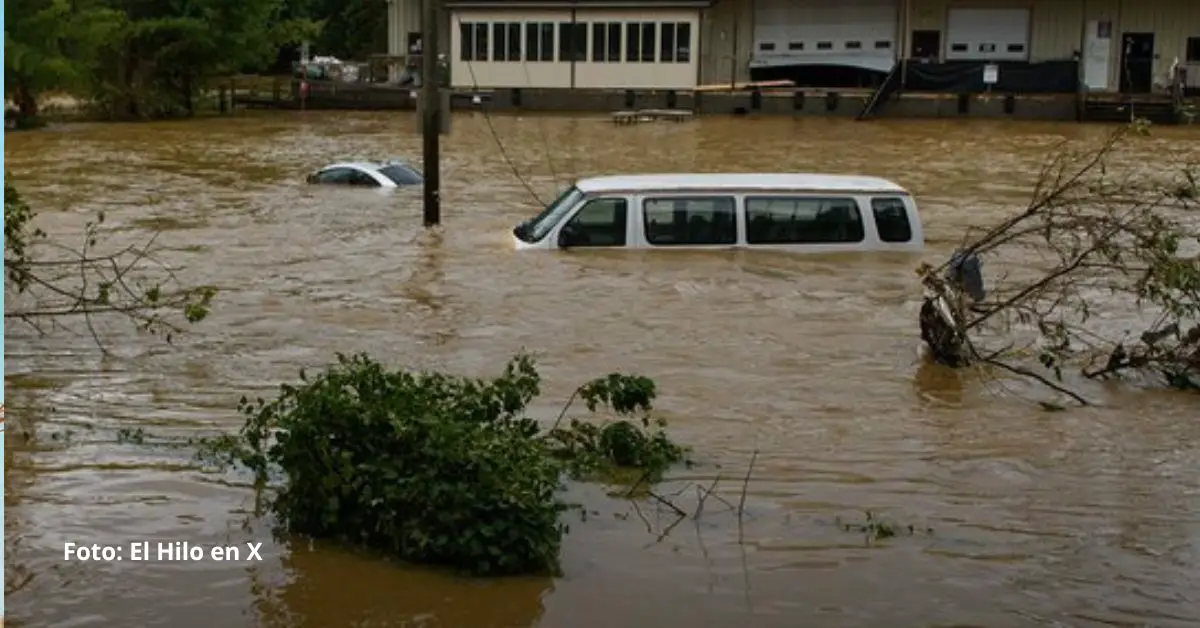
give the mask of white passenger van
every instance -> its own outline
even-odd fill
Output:
[[[512,230],[518,250],[596,247],[646,249],[761,249],[803,252],[884,251],[917,251],[924,247],[922,224],[912,196],[904,188],[887,180],[868,176],[798,174],[668,174],[600,177],[579,180],[540,213]]]

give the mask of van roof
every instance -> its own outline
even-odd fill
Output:
[[[581,179],[575,185],[583,193],[593,193],[619,190],[628,191],[656,191],[676,189],[741,190],[776,190],[780,191],[813,190],[900,193],[908,194],[904,188],[889,180],[872,176],[801,173],[690,173],[686,174],[657,174],[609,176]]]

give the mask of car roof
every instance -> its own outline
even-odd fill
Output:
[[[351,162],[341,162],[325,165],[320,170],[325,170],[335,168],[356,168],[373,171],[377,171],[383,168],[391,166],[395,166],[415,171],[415,168],[406,162],[398,161],[378,162],[359,161]]]
[[[841,175],[806,173],[676,173],[670,174],[621,175],[580,179],[575,186],[584,193],[593,193],[619,190],[628,191],[661,191],[675,189],[736,190],[776,190],[780,191],[811,190],[900,193],[908,194],[904,188],[892,181],[878,177],[858,175]]]
[[[377,171],[385,164],[381,164],[369,162],[341,162],[323,166],[320,170],[326,170],[336,168],[354,168],[372,171]]]

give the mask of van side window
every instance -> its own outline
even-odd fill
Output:
[[[628,212],[627,201],[622,198],[599,198],[590,201],[577,211],[567,224],[574,229],[581,239],[576,246],[609,247],[625,246],[627,239],[627,220]]]
[[[660,197],[643,200],[643,212],[645,236],[649,244],[657,246],[702,245],[731,245],[737,242],[736,213],[734,197]]]
[[[853,197],[746,197],[747,244],[842,243],[856,243],[864,240],[864,226],[858,204]]]
[[[902,199],[894,197],[890,198],[873,198],[871,202],[874,218],[881,241],[888,243],[903,243],[910,242],[912,238],[912,228],[905,205]]]

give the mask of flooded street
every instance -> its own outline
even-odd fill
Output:
[[[1200,401],[1195,396],[1094,386],[1105,407],[1048,414],[993,382],[917,362],[918,261],[948,254],[968,226],[985,224],[1023,204],[1048,150],[1063,138],[1100,140],[1109,128],[1068,124],[711,118],[689,123],[615,127],[603,117],[492,118],[521,184],[479,114],[456,115],[445,148],[442,234],[422,230],[419,192],[316,188],[303,182],[311,168],[350,158],[421,158],[411,114],[307,113],[132,125],[76,125],[5,136],[9,177],[41,215],[38,226],[70,243],[99,210],[107,213],[105,246],[144,241],[155,231],[184,282],[220,287],[213,315],[173,347],[117,324],[102,331],[116,355],[102,358],[85,329],[41,338],[14,320],[6,328],[6,367],[9,419],[6,483],[7,618],[11,626],[300,626],[311,628],[386,626],[595,628],[649,626],[1195,626],[1200,624]],[[560,579],[460,580],[305,541],[271,539],[270,522],[249,517],[254,500],[242,477],[201,473],[187,449],[119,442],[118,430],[142,427],[155,436],[178,438],[241,426],[235,407],[242,394],[263,394],[342,353],[365,351],[388,363],[491,376],[522,346],[537,353],[545,381],[537,417],[550,420],[574,387],[613,370],[638,372],[656,379],[672,435],[702,464],[678,475],[707,485],[719,471],[734,502],[753,450],[760,451],[747,495],[743,545],[732,513],[685,521],[665,536],[648,528],[594,488],[578,489],[600,515],[570,522]],[[853,171],[889,177],[913,190],[922,206],[929,249],[925,256],[798,256],[740,253],[514,253],[509,231],[573,176],[656,171]],[[261,564],[63,562],[63,542],[126,544],[134,540],[237,544],[265,540]],[[1133,140],[1132,161],[1200,159],[1197,131],[1180,127]],[[867,509],[917,531],[869,547],[836,519],[861,522]]]

